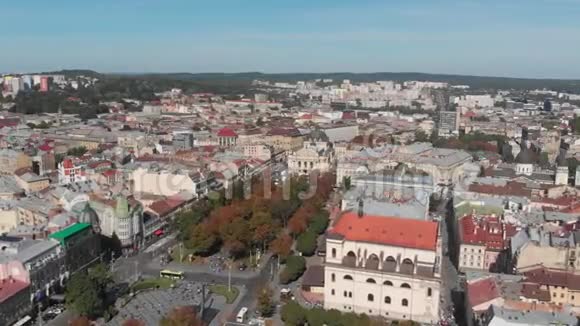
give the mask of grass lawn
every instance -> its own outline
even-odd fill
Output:
[[[225,297],[226,299],[226,303],[229,304],[233,303],[239,294],[239,289],[233,286],[231,287],[231,291],[228,291],[228,289],[227,285],[212,285],[208,287],[211,292],[217,295],[220,295]]]
[[[154,288],[160,288],[165,289],[169,288],[175,284],[175,281],[167,278],[153,278],[151,279],[146,279],[133,284],[132,289],[134,291],[135,291]]]

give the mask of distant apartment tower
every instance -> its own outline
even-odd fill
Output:
[[[42,76],[40,80],[40,91],[43,92],[48,92],[49,90],[49,81],[47,76]]]
[[[438,130],[439,128],[439,135],[447,135],[456,133],[458,131],[460,118],[459,117],[460,111],[440,111]]]
[[[11,88],[13,96],[15,96],[21,91],[24,89],[23,82],[22,78],[18,77],[14,77],[11,81],[12,88]]]
[[[558,166],[556,171],[555,182],[556,185],[567,185],[568,183],[568,177],[569,175],[567,166]]]

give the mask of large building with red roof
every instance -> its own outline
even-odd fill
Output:
[[[341,214],[327,233],[326,242],[326,250],[324,300],[324,309],[336,309],[347,312],[361,313],[389,318],[412,320],[423,323],[436,323],[439,319],[439,309],[441,245],[438,222],[370,215],[359,212],[346,211]]]
[[[516,234],[516,229],[512,225],[504,223],[502,219],[496,216],[484,216],[466,215],[459,220],[460,246],[458,261],[460,270],[479,270],[499,272],[504,270],[507,265],[507,252],[509,248],[511,237]]]

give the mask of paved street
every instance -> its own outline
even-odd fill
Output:
[[[202,293],[201,295],[202,284],[194,282],[183,281],[185,282],[179,282],[177,287],[171,289],[153,290],[148,290],[140,292],[125,305],[119,309],[120,313],[113,318],[107,325],[116,326],[121,326],[125,320],[135,318],[144,321],[146,325],[158,325],[161,319],[169,313],[174,308],[180,306],[194,306],[199,307],[202,303]],[[204,308],[204,320],[207,322],[213,319],[218,312],[224,308],[225,304],[225,298],[218,296],[207,296]]]

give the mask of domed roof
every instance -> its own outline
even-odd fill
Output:
[[[524,147],[517,156],[515,161],[519,164],[534,164],[535,160],[535,155],[533,151],[528,148]]]
[[[100,224],[98,215],[88,202],[87,202],[85,206],[78,216],[78,221],[81,223],[85,223],[90,224],[92,225],[95,232],[100,232],[98,231],[100,228]]]
[[[327,142],[330,140],[329,139],[325,132],[319,129],[315,129],[311,131],[311,133],[305,138],[310,141],[323,142]]]

